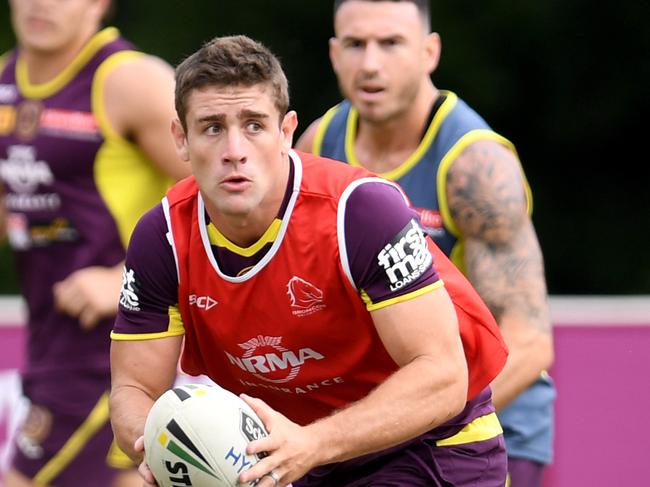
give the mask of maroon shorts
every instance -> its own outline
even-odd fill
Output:
[[[13,468],[39,485],[55,485],[59,487],[104,487],[108,486],[119,471],[119,467],[132,466],[122,452],[115,451],[108,413],[108,394],[104,391],[99,391],[94,400],[85,411],[57,411],[55,406],[48,405],[33,400],[27,419],[17,433]],[[109,465],[110,458],[115,458],[115,466]]]
[[[439,487],[452,485],[456,487],[503,487],[506,479],[507,461],[503,435],[483,441],[451,446],[437,447],[435,443],[423,437],[409,444],[357,459],[316,468],[298,481],[293,483],[294,487],[324,487],[328,486],[347,487]]]

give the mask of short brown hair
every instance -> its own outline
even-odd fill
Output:
[[[364,1],[378,2],[380,1],[409,2],[415,4],[423,20],[425,26],[429,31],[431,28],[431,11],[430,0],[361,0]],[[348,0],[334,0],[334,17],[340,6]]]
[[[289,105],[288,82],[278,59],[270,50],[260,43],[242,35],[217,37],[206,43],[197,51],[185,59],[176,69],[175,107],[182,126],[186,130],[186,101],[191,91],[206,86],[222,86],[235,85],[251,86],[259,84],[267,84],[271,87],[275,105],[280,114],[280,121],[287,112]]]

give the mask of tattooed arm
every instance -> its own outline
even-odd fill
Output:
[[[542,254],[532,222],[528,214],[522,174],[517,158],[511,151],[496,141],[485,140],[472,143],[452,164],[447,175],[447,196],[451,215],[465,242],[465,268],[467,276],[495,316],[510,352],[506,366],[492,384],[494,403],[499,411],[539,377],[540,373],[551,365],[553,358],[552,338]]]

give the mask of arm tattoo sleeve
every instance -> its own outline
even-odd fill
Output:
[[[465,246],[465,269],[467,276],[493,313],[498,322],[504,315],[515,315],[525,323],[542,331],[550,333],[550,323],[542,254],[532,222],[528,213],[521,169],[515,155],[497,142],[486,140],[472,143],[452,164],[447,175],[447,194],[450,211],[455,224],[459,230]]]

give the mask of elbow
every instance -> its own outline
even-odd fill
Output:
[[[466,406],[467,402],[467,393],[469,385],[467,364],[463,362],[462,367],[457,367],[453,373],[448,379],[447,392],[445,402],[448,406],[448,410],[444,419],[446,421],[456,416],[462,412]]]
[[[432,366],[422,373],[428,378],[425,386],[424,382],[419,390],[419,408],[423,415],[422,432],[432,429],[446,422],[461,413],[466,406],[468,386],[468,371],[466,362],[463,360],[452,366],[448,363],[446,367],[440,365]]]
[[[454,417],[461,413],[464,409],[466,407],[469,387],[468,375],[467,366],[461,371],[462,378],[456,381],[457,382],[454,389],[453,411],[450,417]]]
[[[450,401],[450,410],[447,417],[445,421],[449,420],[457,416],[464,410],[467,405],[467,387],[461,390],[459,389],[458,393],[454,395],[453,401]]]

